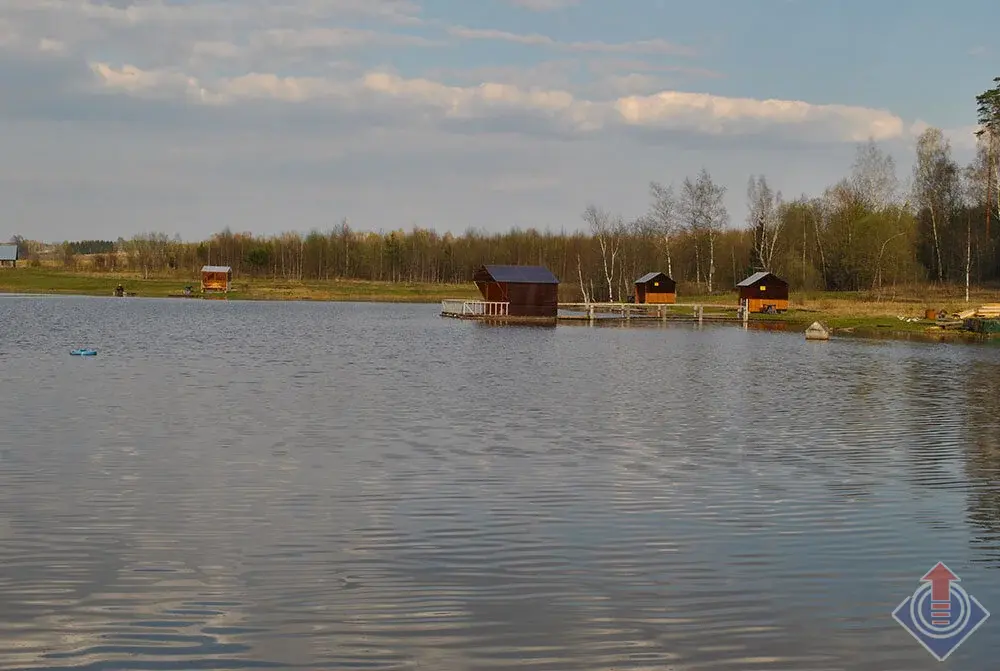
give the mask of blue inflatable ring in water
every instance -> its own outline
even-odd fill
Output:
[[[76,356],[93,356],[97,354],[97,350],[93,349],[77,349],[71,351],[70,354]]]

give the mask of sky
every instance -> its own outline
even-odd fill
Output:
[[[589,203],[633,219],[647,211],[650,181],[678,185],[704,168],[725,188],[731,226],[745,226],[747,179],[760,173],[787,198],[817,194],[849,172],[858,144],[872,138],[896,159],[901,180],[911,171],[915,136],[929,125],[944,129],[960,162],[972,158],[977,96],[1000,74],[998,47],[990,44],[990,27],[1000,23],[1000,4],[992,0],[822,3],[800,0],[280,0],[0,0],[0,239],[16,234],[39,240],[115,239],[155,231],[197,241],[223,229],[258,234],[331,229],[345,219],[358,230],[429,228],[439,231],[576,230]]]

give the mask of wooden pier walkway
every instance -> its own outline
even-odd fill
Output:
[[[587,322],[592,323],[613,321],[617,322],[646,321],[702,323],[706,321],[748,323],[750,313],[745,305],[702,303],[643,304],[613,302],[559,303],[556,316],[539,317],[511,315],[509,302],[473,300],[450,299],[442,301],[442,316],[493,322]]]
[[[609,319],[629,321],[633,320],[652,321],[681,321],[702,323],[706,321],[723,321],[748,323],[749,311],[743,305],[703,303],[642,304],[604,302],[606,303],[560,303],[558,321],[584,321],[593,322]]]

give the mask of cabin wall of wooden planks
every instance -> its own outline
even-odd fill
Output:
[[[486,301],[497,302],[509,302],[508,316],[555,318],[558,314],[558,285],[552,284],[532,283],[476,282],[477,286]]]
[[[768,306],[773,306],[776,311],[788,311],[789,302],[787,299],[765,298],[750,298],[745,300],[748,302],[748,309],[750,313],[760,313],[765,311]]]
[[[646,292],[644,297],[640,302],[647,304],[676,304],[676,293],[658,292]]]

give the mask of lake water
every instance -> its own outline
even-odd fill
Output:
[[[440,318],[437,306],[70,298],[2,297],[0,315],[0,668],[117,670],[230,669],[774,669],[847,670],[993,669],[1000,655],[995,616],[940,664],[890,616],[939,560],[987,610],[1000,611],[1000,346],[851,340],[807,343],[801,333],[755,332],[732,326],[498,327]],[[95,359],[68,356],[76,347],[98,348]]]

